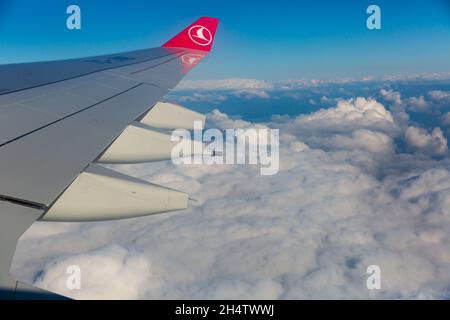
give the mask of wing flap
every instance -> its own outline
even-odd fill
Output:
[[[84,168],[96,158],[123,130],[130,123],[141,115],[162,96],[166,94],[167,89],[145,84],[141,84],[134,88],[120,94],[72,116],[61,120],[22,138],[7,144],[0,148],[0,181],[0,194],[13,198],[22,199],[48,206],[59,196]]]

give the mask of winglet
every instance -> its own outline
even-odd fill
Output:
[[[209,52],[211,49],[213,43],[214,37],[218,23],[218,19],[209,17],[201,17],[196,21],[181,32],[162,46],[168,48],[174,47],[198,50]]]

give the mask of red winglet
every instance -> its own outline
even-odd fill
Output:
[[[218,23],[218,19],[209,17],[202,17],[196,21],[162,46],[167,48],[174,47],[192,49],[210,52],[213,43],[214,37]]]

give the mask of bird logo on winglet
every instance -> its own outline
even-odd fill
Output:
[[[205,27],[200,25],[194,25],[188,30],[188,34],[191,40],[195,43],[201,46],[206,46],[212,43],[212,35],[208,28]]]

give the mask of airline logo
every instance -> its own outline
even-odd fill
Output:
[[[208,28],[205,27],[201,25],[193,25],[188,31],[189,38],[195,43],[198,45],[203,46],[207,46],[211,44],[213,38],[211,33]]]
[[[164,44],[163,43],[163,47],[168,48],[179,48],[192,49],[198,51],[202,51],[209,52],[213,43],[214,39],[214,35],[218,24],[218,20],[214,18],[206,17],[202,17],[190,25],[181,32]]]

